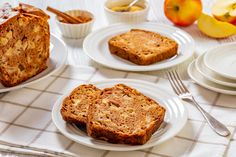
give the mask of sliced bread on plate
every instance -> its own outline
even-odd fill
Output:
[[[161,106],[155,101],[147,97],[135,89],[132,88],[123,84],[118,84],[111,88],[105,88],[101,93],[97,100],[89,106],[87,126],[87,131],[90,136],[98,139],[102,139],[112,143],[119,143],[135,145],[141,144],[145,144],[149,140],[152,135],[159,127],[163,121],[165,113],[165,109]]]
[[[157,33],[145,30],[137,29],[131,29],[130,31],[116,36],[112,37],[108,42],[109,49],[111,53],[116,55],[122,58],[130,61],[136,64],[141,65],[149,65],[154,63],[160,61],[170,58],[176,55],[177,55],[178,44],[174,40]]]

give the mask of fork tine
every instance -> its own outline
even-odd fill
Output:
[[[175,69],[174,71],[175,77],[178,81],[180,85],[180,86],[183,90],[185,92],[190,92],[188,90],[181,79],[177,71]]]
[[[167,75],[169,81],[173,89],[178,96],[180,93],[177,87],[176,86],[171,74],[171,72],[168,72]]]
[[[186,92],[184,87],[182,86],[181,82],[180,77],[176,76],[178,75],[176,71],[174,71],[176,70],[172,71],[172,74],[176,83],[176,84],[178,87],[181,93],[181,94]]]
[[[182,94],[183,92],[180,86],[179,85],[179,84],[176,78],[175,79],[175,75],[173,71],[170,72],[170,73],[173,81],[175,85],[175,89],[176,87],[179,92],[179,94]]]

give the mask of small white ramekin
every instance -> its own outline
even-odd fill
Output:
[[[92,18],[93,19],[85,23],[77,24],[72,24],[64,23],[59,21],[58,16],[56,16],[56,22],[62,35],[65,37],[70,38],[82,38],[86,36],[92,31],[92,27],[94,22],[94,18],[93,14],[87,11],[83,10],[68,10],[70,11],[66,11],[66,13],[72,16],[80,16],[82,14],[88,16]]]
[[[136,4],[144,8],[143,10],[132,12],[117,12],[110,9],[111,8],[117,6],[122,6],[130,4],[133,1],[131,0],[107,0],[104,5],[104,8],[107,19],[110,24],[113,23],[118,23],[122,22],[129,23],[136,23],[145,22],[147,19],[148,12],[149,10],[149,6],[147,1],[145,0],[141,0]]]

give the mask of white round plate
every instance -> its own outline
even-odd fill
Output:
[[[218,75],[218,74],[213,72],[205,66],[204,61],[203,63],[204,54],[200,56],[196,59],[195,64],[195,66],[198,72],[202,74],[203,76],[209,80],[218,84],[230,87],[236,87],[236,81],[234,80],[229,79],[221,76],[222,75]]]
[[[50,45],[50,57],[47,64],[48,68],[43,71],[37,75],[22,83],[13,87],[4,87],[0,82],[0,93],[15,90],[27,86],[42,80],[43,79],[53,74],[59,70],[65,63],[67,58],[67,49],[63,41],[58,38],[54,35],[51,34]]]
[[[210,69],[219,75],[231,79],[235,79],[236,81],[236,43],[227,43],[229,44],[225,44],[212,49],[205,54],[204,57],[204,64]]]
[[[194,61],[189,65],[188,70],[188,74],[190,77],[192,79],[197,83],[202,86],[210,90],[220,93],[232,95],[236,95],[236,88],[233,88],[217,84],[208,80],[200,73],[199,73],[195,67],[195,61]]]
[[[108,67],[115,69],[129,71],[148,71],[159,70],[171,67],[179,64],[190,58],[193,54],[195,45],[193,40],[191,36],[187,33],[177,28],[171,26],[150,22],[144,22],[146,23],[134,24],[126,24],[124,23],[111,25],[107,27],[98,30],[88,35],[85,39],[83,44],[83,48],[86,53],[90,58],[96,62]],[[179,46],[178,51],[178,55],[166,60],[149,65],[144,66],[135,64],[110,53],[108,46],[108,42],[110,38],[117,35],[126,32],[133,28],[137,28],[151,31],[156,32],[173,39],[177,42]]]
[[[62,118],[60,113],[61,105],[63,100],[67,95],[62,96],[54,105],[52,111],[52,119],[54,123],[61,133],[70,139],[83,145],[94,148],[107,150],[120,151],[128,151],[140,149],[144,149],[155,145],[160,144],[176,135],[184,126],[187,120],[187,112],[180,99],[177,97],[160,88],[154,84],[142,81],[126,79],[110,79],[112,80],[107,80],[93,83],[99,88],[104,89],[102,88],[111,87],[115,85],[115,84],[122,83],[130,86],[136,89],[155,100],[161,104],[166,110],[165,122],[162,124],[166,124],[160,128],[151,138],[146,144],[133,146],[134,145],[116,144],[108,143],[108,142],[91,138],[91,137],[87,136],[86,132],[83,131],[72,125],[65,122]]]

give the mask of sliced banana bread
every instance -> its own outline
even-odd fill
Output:
[[[123,84],[118,84],[113,87],[104,89],[99,97],[95,102],[90,105],[88,113],[87,131],[90,136],[98,139],[102,139],[112,143],[121,143],[135,145],[141,144],[145,144],[150,138],[154,132],[158,129],[160,125],[163,121],[165,113],[165,109],[152,99],[147,97],[138,91],[134,89]]]
[[[129,32],[121,34],[111,38],[108,42],[110,52],[122,58],[130,61],[136,64],[141,65],[149,65],[154,63],[160,61],[170,58],[176,55],[177,54],[178,44],[173,40],[167,37],[166,37],[154,32],[138,29],[131,29]]]
[[[94,86],[90,84],[86,85],[82,85],[74,89],[69,96],[64,99],[61,110],[61,114],[63,118],[66,122],[73,123],[82,126],[86,126],[87,120],[87,113],[89,105],[95,100],[100,93],[100,89],[99,89]]]

